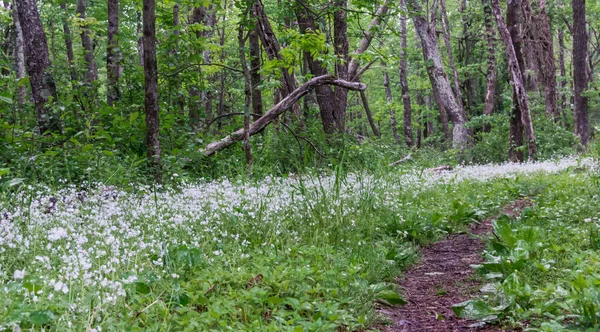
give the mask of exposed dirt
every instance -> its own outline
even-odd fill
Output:
[[[383,326],[376,326],[378,330],[388,331],[503,331],[497,326],[487,325],[479,327],[474,326],[477,322],[456,317],[451,306],[476,296],[481,284],[474,278],[473,270],[469,265],[481,263],[483,259],[481,254],[484,248],[484,241],[480,238],[492,230],[492,221],[498,216],[494,216],[470,228],[470,234],[461,234],[453,235],[424,249],[420,263],[408,270],[398,281],[409,304],[398,307],[390,307],[382,306],[378,311],[392,321],[391,325]],[[502,213],[511,216],[515,216],[532,203],[527,199],[522,199],[514,202],[504,207]]]

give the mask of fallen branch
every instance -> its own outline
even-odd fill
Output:
[[[401,159],[389,164],[390,167],[393,167],[403,163],[406,162],[411,159],[412,155],[412,153],[409,153],[408,155]]]
[[[301,98],[318,86],[326,84],[338,86],[349,90],[362,91],[366,90],[366,85],[358,82],[350,82],[339,79],[332,75],[323,75],[311,79],[296,89],[278,103],[262,116],[251,124],[249,131],[250,137],[263,129],[280,115],[293,105]],[[210,156],[219,151],[226,148],[243,139],[244,133],[244,129],[242,128],[218,141],[213,142],[207,145],[205,149],[201,150],[206,156]]]

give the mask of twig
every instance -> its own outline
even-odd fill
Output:
[[[310,140],[293,132],[291,128],[286,124],[283,122],[279,122],[295,137],[301,147],[299,140],[300,139],[304,140],[306,142],[323,158],[327,157],[310,141]]]

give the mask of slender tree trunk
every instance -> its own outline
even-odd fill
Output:
[[[251,97],[252,93],[251,82],[251,75],[247,65],[245,53],[245,44],[244,31],[245,29],[244,24],[240,24],[238,36],[239,49],[240,63],[243,70],[244,78],[245,105],[244,122],[244,132],[243,136],[246,161],[249,168],[251,168],[253,164],[253,159],[251,151],[250,134],[250,130],[251,116],[250,112],[251,108]]]
[[[219,93],[217,107],[217,116],[219,117],[217,129],[221,129],[222,122],[220,117],[224,114],[225,106],[225,82],[226,76],[225,71],[221,70],[219,80]],[[219,41],[219,45],[221,50],[220,55],[220,60],[223,64],[226,58],[225,47],[225,25],[223,24],[220,31]],[[223,6],[225,11],[227,10],[227,3],[226,0]],[[222,21],[225,21],[225,13],[223,15]]]
[[[19,19],[18,11],[16,7],[17,6],[16,2],[13,2],[13,9],[12,11],[13,23],[15,30],[15,38],[14,53],[16,72],[16,78],[18,82],[25,77],[25,54],[24,48],[23,31]],[[22,106],[26,101],[26,89],[25,85],[19,82],[16,91],[17,98],[17,103],[19,111],[21,110]]]
[[[462,94],[460,88],[460,81],[456,67],[450,41],[451,33],[449,23],[445,6],[445,0],[440,0],[440,8],[443,26],[443,35],[450,66],[453,72],[454,84],[453,89],[456,101],[460,109],[464,112],[464,107],[462,99]]]
[[[159,130],[158,80],[157,75],[156,49],[155,10],[155,0],[143,0],[143,51],[144,65],[145,87],[146,136],[147,157],[152,168],[157,182],[161,184],[162,180],[161,152]]]
[[[200,111],[204,106],[204,93],[200,89],[197,83],[191,85],[189,92],[190,98],[189,117],[190,125],[193,131],[196,131],[200,129]],[[205,7],[194,7],[192,12],[192,16],[190,22],[192,24],[199,24],[204,22],[206,14],[206,10]],[[203,31],[199,30],[195,30],[196,38],[203,38]],[[201,70],[200,72],[200,80],[203,79]]]
[[[77,81],[77,76],[74,63],[74,54],[73,50],[72,37],[69,25],[67,18],[68,14],[66,6],[66,0],[64,0],[59,3],[65,17],[63,20],[63,33],[65,42],[66,52],[69,68],[71,81],[74,83]]]
[[[118,16],[119,12],[118,5],[118,0],[108,0],[108,27],[107,56],[107,102],[109,106],[113,106],[115,102],[120,99],[120,91],[119,86],[120,70],[119,66],[120,54],[118,43]]]
[[[408,147],[413,147],[414,143],[412,129],[412,112],[409,88],[407,77],[408,76],[407,69],[407,30],[406,23],[407,19],[406,8],[406,0],[400,0],[400,6],[403,11],[400,18],[401,38],[400,65],[399,69],[402,98],[404,111],[403,114],[403,129],[406,143]]]
[[[496,46],[495,39],[496,35],[493,24],[493,17],[490,0],[482,0],[483,4],[485,26],[486,30],[487,46],[487,59],[485,103],[484,114],[487,115],[492,115],[494,111],[496,90],[497,73],[496,56]]]
[[[513,86],[513,103],[510,116],[509,125],[509,160],[512,162],[524,162],[524,154],[522,148],[524,141],[523,134],[524,128],[521,120],[522,116],[516,93],[516,89]],[[523,71],[526,68],[522,50],[522,39],[519,18],[519,3],[515,1],[512,1],[507,4],[507,28],[509,31],[517,60],[518,65],[521,70],[521,79],[525,82]]]
[[[431,30],[429,23],[422,15],[422,10],[415,0],[410,0],[409,6],[413,12],[413,21],[417,32],[420,39],[429,77],[431,82],[433,91],[440,108],[446,110],[449,117],[453,124],[453,147],[461,150],[465,149],[470,145],[471,135],[466,125],[466,115],[464,111],[459,105],[456,98],[453,93],[451,86],[442,64],[437,44],[436,30]]]
[[[390,118],[390,125],[394,139],[396,144],[400,144],[400,139],[397,128],[396,111],[393,105],[393,100],[391,88],[390,86],[389,75],[387,70],[385,60],[381,63],[383,74],[383,82],[385,90],[386,96],[387,105]]]
[[[80,19],[84,21],[81,27],[81,38],[82,46],[84,50],[84,61],[86,65],[86,70],[85,79],[88,84],[93,82],[98,79],[97,67],[94,58],[93,48],[93,44],[92,40],[89,35],[89,28],[87,23],[85,23],[86,15],[87,0],[77,0],[76,11]]]
[[[251,66],[250,70],[251,84],[252,108],[252,112],[254,115],[255,120],[263,113],[262,94],[260,89],[261,79],[260,69],[261,65],[259,40],[257,32],[255,28],[252,28],[249,32],[249,48],[251,60],[250,61]]]
[[[370,126],[373,132],[376,137],[380,137],[380,133],[374,121],[368,102],[368,100],[364,92],[365,91],[360,91],[360,95],[363,106]]]
[[[55,83],[51,74],[48,47],[45,33],[40,18],[35,0],[16,0],[19,19],[23,33],[24,47],[26,58],[26,67],[29,77],[33,102],[34,102],[37,115],[37,122],[40,134],[44,134],[48,131],[59,131],[59,118],[52,112],[51,105],[48,104],[50,98],[56,100],[57,96]]]
[[[560,94],[560,111],[562,115],[565,127],[567,126],[566,114],[567,112],[567,98],[566,94],[567,84],[567,78],[565,62],[564,47],[565,49],[564,42],[564,34],[562,29],[558,29],[559,54],[559,63],[560,77],[561,75],[560,82],[561,91]]]
[[[573,65],[574,87],[574,95],[575,103],[574,114],[576,133],[580,137],[580,142],[583,146],[587,146],[589,138],[588,101],[588,97],[584,95],[588,87],[589,80],[587,63],[588,51],[588,36],[586,28],[586,5],[585,0],[572,0],[573,18]]]
[[[212,86],[213,76],[207,75],[205,79],[209,82],[208,87],[201,91],[201,97],[202,103],[205,113],[205,123],[207,124],[211,122],[213,117],[212,110],[213,100],[213,96],[211,88]],[[216,10],[214,5],[211,5],[208,9],[207,14],[206,12],[204,22],[205,30],[202,35],[207,40],[211,38],[213,33],[216,22]],[[207,48],[203,52],[204,63],[211,63],[210,52]]]
[[[141,13],[138,12],[137,24],[136,29],[136,34],[138,37],[138,41],[137,39],[138,45],[138,51],[140,62],[140,64],[143,68],[144,64],[144,50],[143,37],[141,17]]]
[[[531,119],[528,99],[523,80],[523,77],[511,35],[504,22],[500,5],[499,0],[492,0],[492,6],[496,19],[501,37],[505,44],[508,59],[509,69],[511,79],[517,99],[517,103],[521,113],[521,119],[524,129],[525,136],[527,141],[528,157],[531,160],[535,158],[537,147],[536,140]],[[508,4],[509,8],[516,7],[515,11],[518,11],[518,0],[508,0]]]

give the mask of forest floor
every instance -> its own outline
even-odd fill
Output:
[[[65,331],[136,330],[334,331],[378,328],[396,331],[453,331],[467,328],[482,318],[499,317],[501,326],[520,328],[526,324],[547,331],[559,331],[570,324],[593,329],[600,326],[600,286],[600,174],[594,159],[570,157],[551,161],[517,164],[459,166],[452,170],[435,171],[419,165],[404,165],[377,173],[341,173],[315,176],[273,177],[257,180],[220,180],[180,184],[158,189],[148,185],[127,189],[101,185],[49,187],[27,183],[0,193],[0,330],[19,329]],[[377,302],[399,306],[386,309],[392,317],[391,326],[378,325]],[[478,296],[459,315],[472,321],[456,319],[457,303]],[[484,248],[484,235],[492,228],[495,235]],[[479,278],[475,279],[472,266],[476,264]]]
[[[481,287],[481,281],[476,278],[472,266],[483,262],[482,252],[485,244],[483,237],[489,236],[492,229],[492,222],[499,216],[493,216],[475,224],[465,233],[452,235],[445,239],[424,248],[419,263],[407,270],[398,281],[408,303],[400,307],[384,306],[380,307],[378,311],[391,319],[391,325],[377,327],[383,331],[432,331],[501,331],[500,327],[459,317],[452,311],[452,306],[477,296]],[[502,209],[501,213],[510,217],[515,217],[526,207],[533,203],[525,197],[509,204]]]

